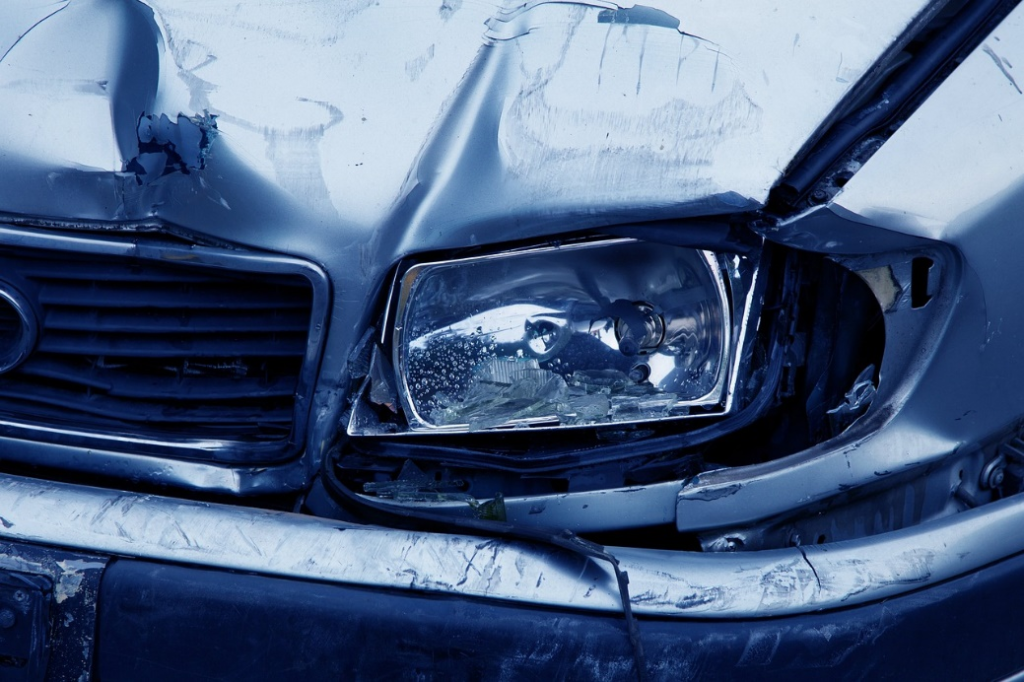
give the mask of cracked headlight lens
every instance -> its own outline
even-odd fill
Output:
[[[729,303],[718,258],[709,251],[626,240],[617,240],[538,249],[455,261],[420,264],[408,269],[401,282],[392,348],[398,395],[412,430],[475,430],[516,426],[573,425],[631,422],[722,411],[730,365]]]

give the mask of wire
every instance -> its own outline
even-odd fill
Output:
[[[428,530],[447,533],[454,529],[469,531],[484,536],[541,543],[557,547],[591,559],[607,562],[613,569],[633,657],[637,681],[642,682],[646,679],[646,662],[640,635],[639,624],[632,611],[628,587],[628,573],[622,569],[617,558],[604,547],[580,537],[568,530],[554,530],[531,526],[526,527],[498,521],[447,516],[410,508],[398,508],[382,505],[354,493],[338,478],[333,465],[334,458],[328,455],[323,471],[326,481],[325,489],[343,507],[354,506],[369,514],[363,515],[385,521],[382,525]]]

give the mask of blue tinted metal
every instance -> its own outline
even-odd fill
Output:
[[[253,465],[293,456],[303,441],[311,384],[316,371],[327,296],[326,284],[318,268],[297,260],[157,241],[61,236],[0,225],[0,258],[5,280],[19,282],[24,308],[39,310],[38,342],[20,366],[0,376],[0,435],[103,448],[130,444],[133,452]],[[102,454],[96,453],[96,467],[106,470]]]

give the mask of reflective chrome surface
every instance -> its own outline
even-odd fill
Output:
[[[26,360],[36,344],[39,333],[39,322],[33,305],[19,289],[16,285],[4,280],[0,279],[0,344],[0,374],[10,371]]]
[[[584,243],[456,261],[415,265],[404,275],[394,332],[394,363],[399,394],[413,429],[477,430],[512,425],[591,425],[597,423],[640,421],[720,412],[733,353],[730,335],[731,310],[718,260],[713,253],[626,240]],[[733,297],[743,300],[747,292],[739,291]]]
[[[312,292],[312,305],[305,345],[295,392],[291,438],[275,444],[245,443],[232,439],[230,432],[222,438],[190,437],[184,428],[178,437],[159,438],[132,432],[127,426],[116,428],[105,425],[91,429],[66,423],[43,423],[8,413],[0,415],[0,443],[4,444],[4,459],[31,464],[48,464],[66,469],[160,484],[202,488],[220,492],[250,494],[277,487],[292,490],[304,487],[302,479],[309,475],[310,458],[273,469],[265,466],[268,453],[280,460],[296,459],[304,443],[311,404],[310,397],[317,373],[324,337],[324,323],[330,303],[330,289],[324,272],[314,264],[290,257],[146,239],[125,239],[122,235],[90,236],[51,232],[44,229],[0,223],[0,245],[57,254],[67,252],[95,257],[124,256],[144,261],[183,263],[222,271],[268,275],[294,274],[309,282]],[[22,318],[36,318],[26,300],[17,308]],[[187,461],[218,457],[238,463],[233,471],[228,462]],[[0,288],[0,296],[14,304],[20,300]],[[33,329],[27,334],[22,330],[23,342],[34,341]]]

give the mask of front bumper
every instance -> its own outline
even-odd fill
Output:
[[[96,669],[101,680],[219,679],[278,680],[298,676],[311,680],[362,679],[636,679],[633,657],[621,618],[612,615],[404,591],[296,581],[134,561],[115,561],[102,581]],[[640,631],[647,658],[647,679],[763,679],[767,678],[908,679],[994,679],[1024,667],[1017,634],[1024,625],[1024,596],[1017,587],[1024,572],[1024,557],[1015,557],[967,576],[911,594],[850,609],[763,620],[640,619]]]
[[[94,669],[101,679],[136,679],[142,669],[168,678],[273,679],[298,668],[332,680],[340,671],[361,676],[461,677],[514,671],[577,678],[630,676],[633,662],[611,566],[563,550],[524,542],[351,525],[297,515],[3,476],[0,480],[0,533],[7,542],[0,563],[3,570],[48,576],[55,586],[48,610],[51,680]],[[1024,597],[1011,586],[1024,575],[1023,499],[1009,498],[944,520],[866,540],[787,549],[712,556],[610,547],[626,571],[650,671],[658,677],[759,675],[772,670],[841,666],[846,674],[928,669],[974,679],[1008,674],[1024,665],[1024,654],[1010,642],[1023,625],[1020,607]],[[88,648],[95,622],[95,655]]]

